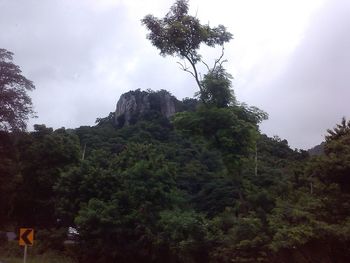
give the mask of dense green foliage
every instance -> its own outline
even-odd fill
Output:
[[[188,1],[184,0],[177,0],[175,4],[171,7],[170,11],[163,19],[159,19],[151,15],[147,15],[142,21],[150,31],[148,37],[155,46],[160,50],[160,54],[165,55],[176,55],[183,58],[190,57],[194,63],[200,61],[201,57],[197,51],[202,43],[212,47],[216,45],[222,45],[227,42],[232,38],[232,34],[226,31],[226,28],[222,25],[217,26],[219,27],[212,28],[208,25],[202,25],[199,20],[195,17],[188,15]]]
[[[93,127],[84,126],[73,130],[58,129],[54,130],[38,124],[33,132],[17,134],[3,132],[1,139],[1,202],[6,212],[1,215],[1,225],[8,228],[29,225],[37,229],[37,238],[45,242],[44,248],[64,249],[62,243],[67,237],[68,226],[76,228],[79,234],[73,237],[76,241],[75,256],[83,262],[197,262],[287,262],[291,258],[296,262],[314,262],[310,258],[318,259],[317,246],[328,252],[322,252],[322,257],[334,257],[343,263],[348,254],[350,224],[349,215],[349,190],[348,169],[350,142],[349,124],[342,124],[328,136],[325,146],[325,155],[309,159],[307,152],[291,150],[287,142],[276,137],[272,138],[260,134],[257,125],[261,118],[261,112],[242,105],[233,105],[222,108],[197,105],[197,110],[177,113],[171,122],[160,115],[152,120],[139,119],[135,124],[121,128],[114,127],[112,118],[99,119],[99,123]],[[255,155],[256,148],[258,157],[256,164]]]
[[[178,112],[173,121],[176,128],[162,120],[140,121],[133,125],[118,129],[108,122],[92,127],[82,127],[72,130],[59,129],[55,131],[44,126],[36,126],[34,132],[18,134],[3,133],[1,141],[2,159],[2,186],[1,202],[9,213],[2,215],[1,222],[3,226],[30,225],[39,230],[38,238],[51,240],[51,245],[57,249],[65,235],[53,237],[60,230],[73,226],[78,230],[76,255],[84,262],[112,262],[116,259],[121,262],[231,262],[232,258],[237,262],[288,262],[286,258],[291,256],[303,262],[313,255],[313,246],[322,246],[332,251],[336,257],[341,259],[349,237],[349,188],[347,167],[350,129],[346,127],[327,138],[325,155],[309,160],[306,152],[292,151],[285,140],[259,135],[253,113],[242,105],[224,109],[199,107],[195,112]],[[254,173],[254,148],[256,142],[258,152],[258,175]],[[81,158],[85,146],[85,158]],[[224,120],[220,125],[221,115]]]

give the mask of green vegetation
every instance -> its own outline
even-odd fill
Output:
[[[34,115],[31,98],[27,95],[27,91],[31,91],[35,88],[32,82],[23,76],[19,67],[12,62],[13,58],[13,53],[4,49],[0,49],[0,130],[7,130],[11,131],[22,130],[26,128],[26,120]]]
[[[64,252],[56,250],[46,249],[42,246],[40,241],[36,241],[35,246],[28,247],[27,252],[27,263],[72,263],[76,262],[73,255],[69,255],[69,248]],[[0,248],[0,261],[4,263],[23,263],[23,252],[24,248],[19,246],[17,241],[11,241],[4,244],[2,244]]]
[[[44,254],[32,256],[28,255],[27,263],[74,263],[74,262],[71,258],[63,256],[58,255],[60,254],[54,253],[44,253]],[[23,263],[23,257],[5,257],[0,259],[5,263]]]
[[[276,137],[270,138],[259,131],[259,123],[268,117],[265,112],[238,102],[233,94],[230,75],[225,71],[220,57],[201,79],[196,74],[196,64],[203,60],[197,51],[201,42],[210,46],[221,45],[232,38],[223,26],[212,29],[199,23],[198,19],[188,15],[188,2],[178,0],[164,20],[148,16],[142,21],[151,31],[149,39],[165,55],[177,55],[190,61],[199,90],[196,99],[184,99],[178,106],[181,110],[168,120],[159,111],[159,99],[164,90],[158,92],[137,90],[130,93],[137,98],[149,92],[152,106],[149,111],[134,115],[130,125],[117,124],[113,114],[97,120],[97,125],[67,130],[63,128],[54,130],[43,125],[36,125],[33,132],[0,131],[0,204],[4,213],[0,214],[0,229],[15,230],[22,226],[32,226],[36,232],[35,252],[30,262],[115,262],[167,262],[171,263],[190,262],[298,262],[302,263],[337,262],[346,263],[350,257],[350,123],[344,119],[334,130],[329,130],[324,146],[324,154],[310,157],[306,151],[290,149],[287,141]],[[9,256],[18,256],[18,249],[11,248],[4,239],[0,239],[0,259],[6,262],[18,262]],[[77,231],[68,233],[70,227]],[[71,239],[71,244],[67,245],[66,239]]]

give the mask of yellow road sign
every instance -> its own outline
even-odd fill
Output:
[[[24,246],[27,245],[32,246],[34,242],[34,229],[30,228],[20,228],[19,240],[19,244],[20,246]]]

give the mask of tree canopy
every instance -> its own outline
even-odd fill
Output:
[[[185,60],[191,64],[191,70],[184,64],[180,64],[184,70],[190,73],[195,79],[201,92],[203,89],[198,70],[197,71],[196,64],[201,61],[203,62],[202,57],[198,52],[202,43],[213,48],[217,45],[222,46],[232,39],[232,34],[222,25],[215,27],[210,27],[209,24],[204,25],[200,23],[199,19],[188,14],[188,10],[189,8],[187,0],[177,0],[165,17],[161,19],[157,18],[152,15],[148,15],[143,18],[142,22],[150,32],[147,37],[155,47],[160,50],[160,54],[164,56],[168,55],[175,56]],[[214,63],[213,70],[217,66],[221,58]]]
[[[29,118],[34,116],[31,98],[28,96],[27,91],[31,91],[35,88],[34,83],[23,76],[19,67],[13,63],[13,53],[5,49],[0,49],[0,130],[22,130],[26,128],[26,122]]]

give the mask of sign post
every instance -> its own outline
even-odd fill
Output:
[[[25,245],[24,248],[24,257],[23,262],[26,263],[27,255],[27,247],[29,246]]]
[[[28,246],[32,246],[34,243],[34,229],[30,228],[20,228],[19,240],[19,244],[20,246],[24,246],[24,255],[23,262],[26,263],[27,256],[27,252]]]

